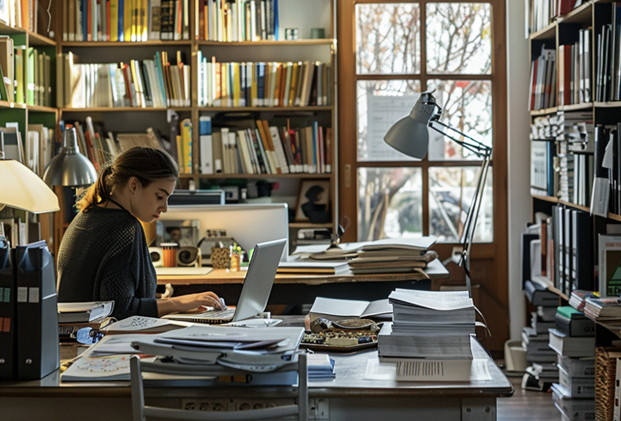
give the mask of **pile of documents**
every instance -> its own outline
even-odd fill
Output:
[[[283,365],[297,360],[298,349],[305,329],[292,327],[248,328],[199,325],[194,325],[156,334],[137,334],[107,335],[95,345],[90,348],[63,373],[62,382],[105,380],[129,380],[129,360],[133,354],[157,356],[146,361],[169,366],[170,371],[182,376],[191,374],[200,367],[213,367],[216,372],[218,366],[231,367],[255,373],[251,376],[257,381],[271,381],[266,376],[254,375],[263,373],[267,375]]]
[[[341,244],[337,247],[328,248],[324,245],[304,246],[297,247],[292,256],[296,258],[296,262],[304,262],[310,265],[314,264],[319,268],[321,262],[344,262],[338,268],[339,272],[335,271],[334,274],[341,274],[345,267],[354,274],[408,273],[421,271],[432,261],[437,258],[437,253],[428,249],[436,242],[436,237],[429,236],[425,237],[390,239],[363,242],[347,243]]]
[[[472,299],[468,297],[467,291],[428,291],[397,289],[389,295],[389,301],[393,307],[393,323],[384,323],[378,337],[378,351],[381,360],[388,361],[392,359],[413,358],[454,359],[472,359],[471,344],[471,335],[475,333],[475,309]]]

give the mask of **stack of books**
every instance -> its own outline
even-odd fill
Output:
[[[583,312],[586,302],[586,297],[593,297],[597,298],[598,293],[592,291],[576,290],[572,290],[570,298],[569,305],[578,311]]]
[[[549,346],[549,329],[555,327],[555,314],[559,299],[558,295],[536,280],[525,280],[524,285],[525,296],[536,309],[531,315],[531,325],[523,327],[522,334],[522,346],[526,353],[526,359],[529,364],[523,378],[522,387],[528,389],[547,390],[553,382],[558,382],[558,370],[556,366],[556,354]]]
[[[581,312],[570,306],[562,306],[557,308],[555,329],[550,329],[550,347],[556,351],[559,376],[558,383],[553,383],[552,388],[555,404],[566,419],[595,419],[595,361],[594,357],[595,341],[595,326],[593,321],[589,319]],[[581,304],[574,299],[574,303]]]
[[[454,359],[472,359],[471,344],[471,335],[475,333],[475,309],[472,299],[468,297],[467,291],[428,291],[397,289],[389,295],[389,301],[393,307],[393,322],[384,324],[378,336],[378,351],[380,359],[388,361],[406,358]]]
[[[594,402],[595,390],[595,383],[594,379],[595,371],[594,349],[595,345],[594,338],[595,329],[594,322],[586,317],[583,313],[570,306],[562,306],[557,308],[555,328],[550,330],[550,346],[556,351],[558,360],[559,378],[558,382],[552,385],[555,403],[560,412],[567,417],[578,412],[583,413],[585,418],[577,418],[586,420],[590,416],[594,416],[595,406]],[[574,299],[573,303],[578,306],[582,305],[579,299]]]
[[[611,297],[586,297],[584,311],[585,316],[595,321],[608,321],[621,320],[621,300],[618,296]]]
[[[414,252],[406,248],[385,248],[387,249],[367,250],[363,250],[359,252],[357,257],[348,262],[353,274],[384,273],[403,273],[416,271],[416,269],[423,269],[427,267],[427,264],[439,257],[435,251],[427,250],[422,250],[418,252]]]

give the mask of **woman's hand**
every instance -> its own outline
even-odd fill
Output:
[[[220,299],[216,294],[210,291],[186,295],[158,300],[158,315],[160,316],[174,312],[187,312],[191,310],[196,309],[202,306],[211,307],[217,310],[222,310],[222,305]]]

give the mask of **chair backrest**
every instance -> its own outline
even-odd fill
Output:
[[[158,418],[167,418],[179,420],[240,421],[250,420],[273,419],[292,416],[298,414],[298,421],[308,421],[308,388],[307,359],[306,354],[302,353],[297,356],[299,361],[282,366],[278,371],[298,371],[297,404],[265,408],[222,412],[202,411],[197,411],[150,406],[145,405],[143,379],[142,372],[152,372],[170,374],[171,363],[162,364],[141,362],[139,357],[133,356],[130,361],[133,421],[146,421],[149,417]],[[207,375],[219,376],[227,374],[248,374],[248,372],[216,365],[192,365],[187,371],[183,369],[182,375],[209,376]]]

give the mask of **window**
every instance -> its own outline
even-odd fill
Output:
[[[410,112],[421,91],[432,91],[443,111],[441,121],[484,143],[495,147],[495,154],[489,172],[475,236],[476,242],[491,243],[495,242],[495,220],[498,214],[495,202],[494,182],[507,171],[497,172],[498,141],[493,135],[499,130],[494,125],[496,114],[504,108],[496,106],[498,101],[503,102],[504,81],[495,69],[493,51],[495,33],[492,20],[497,1],[471,3],[457,2],[405,1],[401,2],[349,0],[341,3],[339,13],[339,39],[340,149],[341,161],[340,210],[354,221],[348,239],[353,242],[389,237],[435,235],[441,243],[458,243],[475,187],[481,161],[474,155],[439,133],[430,130],[430,144],[427,157],[421,161],[395,151],[383,141],[383,136],[393,123]],[[342,18],[353,14],[354,20]]]

